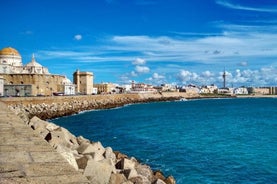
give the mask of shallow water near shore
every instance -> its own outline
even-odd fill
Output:
[[[130,156],[134,156],[142,162],[148,164],[154,169],[162,170],[167,175],[173,175],[179,184],[188,183],[277,183],[277,98],[247,98],[243,99],[218,99],[192,100],[180,102],[164,102],[141,104],[134,104],[115,109],[91,111],[72,116],[62,117],[51,121],[66,128],[77,136],[81,135],[93,141],[100,141],[105,147],[110,146],[115,150],[118,150]]]

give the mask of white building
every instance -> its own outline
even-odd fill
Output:
[[[23,69],[22,73],[35,74],[49,74],[48,69],[44,67],[35,60],[34,54],[33,53],[32,59],[29,63],[24,66]]]
[[[176,92],[177,90],[177,89],[176,85],[170,84],[162,84],[161,87],[162,87],[162,91],[167,91]]]
[[[153,85],[146,84],[142,83],[136,83],[132,82],[132,85],[130,93],[157,93],[157,91],[153,86]]]
[[[211,94],[215,93],[216,90],[217,92],[218,87],[215,85],[211,85],[209,86],[202,86],[200,90],[200,93],[203,94]]]
[[[197,86],[193,85],[189,85],[187,86],[183,86],[180,88],[180,92],[185,92],[189,94],[199,94],[200,92],[200,90]]]
[[[232,95],[233,95],[234,89],[232,88],[219,88],[218,90],[218,94]]]
[[[63,90],[64,95],[75,95],[75,90],[76,86],[75,88],[76,84],[75,86],[68,78],[65,78],[62,83],[63,89]]]
[[[248,91],[247,88],[241,87],[239,88],[235,88],[234,90],[234,94],[239,95],[248,95]]]
[[[0,52],[0,73],[5,74],[49,74],[48,69],[39,64],[35,59],[34,54],[31,61],[24,66],[22,63],[22,58],[18,51],[16,49],[9,47],[1,49]]]

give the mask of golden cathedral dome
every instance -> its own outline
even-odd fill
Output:
[[[15,49],[11,47],[5,47],[7,48],[2,48],[4,49],[0,50],[0,55],[7,55],[20,56],[19,52]]]

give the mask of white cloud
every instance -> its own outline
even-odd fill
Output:
[[[277,78],[277,68],[273,67],[264,67],[258,70],[252,70],[248,69],[244,70],[237,69],[234,71],[226,71],[226,81],[227,87],[231,87],[232,86],[236,87],[243,86],[276,86]],[[201,74],[187,70],[181,70],[176,77],[177,81],[179,81],[179,83],[186,84],[192,84],[203,85],[216,84],[220,86],[218,87],[222,87],[223,83],[223,77],[222,76],[223,72],[218,72],[220,73],[215,74],[209,71],[202,72]]]
[[[135,77],[139,75],[134,71],[133,71],[129,74],[133,77]]]
[[[145,79],[153,84],[159,85],[163,83],[165,83],[165,79],[166,77],[155,72],[155,73],[152,74],[152,77],[151,77],[147,79]]]
[[[74,36],[74,39],[78,41],[82,39],[82,35],[78,34]]]
[[[206,71],[201,73],[203,74],[200,76],[206,77],[207,78],[215,76],[213,75],[215,74],[210,71]]]
[[[128,78],[135,77],[142,77],[141,74],[145,74],[150,72],[150,67],[152,72],[157,72],[156,78],[161,75],[157,74],[162,73],[168,79],[175,81],[174,76],[179,82],[186,83],[194,83],[201,84],[222,83],[222,77],[218,73],[218,68],[239,66],[244,69],[249,68],[249,70],[232,71],[227,77],[229,83],[246,85],[267,84],[276,84],[277,77],[272,69],[265,68],[261,69],[257,69],[258,67],[269,66],[276,66],[277,50],[277,37],[276,33],[277,29],[277,25],[262,24],[263,26],[258,25],[254,26],[244,25],[222,24],[222,22],[213,25],[222,30],[222,34],[204,34],[201,36],[189,37],[185,36],[183,37],[179,35],[175,37],[163,36],[153,37],[145,35],[129,36],[116,36],[106,37],[101,40],[101,44],[87,45],[73,48],[68,48],[38,51],[39,56],[42,60],[45,59],[49,60],[64,59],[72,61],[76,64],[84,64],[92,62],[112,62],[114,67],[119,71],[126,74]],[[116,64],[118,62],[125,62],[129,64],[132,60],[133,68],[129,69]],[[185,65],[187,66],[186,70],[178,72]],[[198,73],[189,71],[191,66]],[[155,76],[150,76],[153,81]],[[154,66],[153,62],[159,62]],[[139,58],[134,60],[135,56]],[[169,78],[170,74],[172,78]]]
[[[255,7],[244,6],[237,4],[233,4],[226,0],[217,0],[216,3],[222,6],[233,9],[242,10],[250,11],[267,12],[276,13],[277,11],[276,5],[275,8],[273,5],[275,5],[275,4],[272,4],[272,6],[271,8]]]
[[[189,70],[181,70],[177,76],[177,77],[181,83],[185,84],[194,83],[198,83],[200,78],[199,79],[199,75],[197,73],[188,71]]]
[[[150,68],[146,66],[140,66],[138,64],[135,68],[135,71],[138,73],[146,73],[150,72]]]
[[[239,63],[239,66],[247,66],[248,64],[248,62],[247,61],[243,61]]]
[[[140,58],[136,58],[132,63],[134,65],[143,65],[147,62],[145,60]]]
[[[155,79],[164,79],[165,77],[166,76],[160,75],[157,73],[153,73],[152,78]]]

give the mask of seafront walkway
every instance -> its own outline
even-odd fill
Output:
[[[45,184],[49,183],[53,184],[58,183],[90,183],[85,176],[78,172],[58,153],[41,137],[33,132],[31,128],[26,125],[22,120],[11,111],[7,107],[4,103],[0,101],[0,184],[9,184],[18,183],[23,184],[28,183],[45,183]]]

